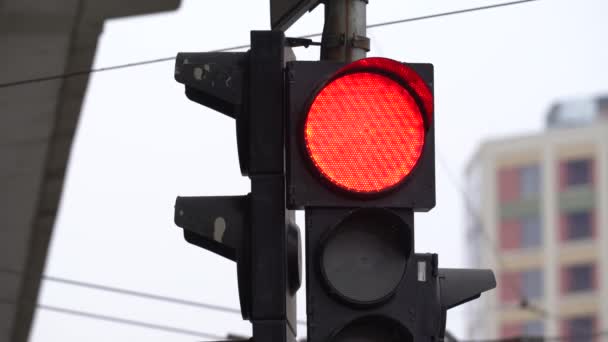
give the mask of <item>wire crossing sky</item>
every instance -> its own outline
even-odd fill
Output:
[[[267,25],[263,10],[248,3],[233,23],[225,23],[227,15],[235,10],[226,2],[218,2],[211,17],[201,21],[201,13],[209,10],[199,2],[185,0],[183,10],[173,15],[134,18],[107,22],[94,65],[111,66],[81,72],[86,73],[113,68],[124,70],[119,73],[103,73],[91,79],[71,157],[62,206],[45,272],[58,278],[143,293],[232,308],[238,307],[235,265],[206,254],[185,243],[174,227],[172,212],[175,195],[245,194],[249,183],[239,174],[233,121],[188,101],[183,95],[183,87],[172,79],[171,57],[162,60],[145,60],[150,56],[162,56],[171,51],[210,51],[229,42],[244,42],[251,27]],[[543,129],[545,110],[557,97],[603,92],[608,81],[604,66],[608,53],[599,41],[608,28],[600,14],[606,10],[604,1],[535,1],[538,5],[504,7],[473,14],[455,14],[448,20],[431,20],[416,13],[453,13],[441,9],[484,4],[479,0],[424,2],[394,0],[368,5],[368,21],[387,24],[372,31],[374,44],[382,45],[382,55],[396,60],[432,62],[436,67],[437,148],[458,179],[467,160],[481,141],[498,136],[510,136]],[[169,304],[108,293],[46,280],[40,301],[46,305],[108,316],[132,318],[142,322],[160,322],[171,327],[187,327],[223,337],[228,331],[247,336],[248,323],[233,313]],[[443,267],[461,267],[464,262],[462,213],[466,204],[440,167],[437,171],[437,207],[429,213],[417,215],[416,247],[419,252],[438,252]],[[31,341],[60,340],[132,340],[163,341],[161,331],[130,328],[90,319],[71,318],[55,311],[39,310]],[[319,30],[318,12],[302,18],[303,25],[293,27],[294,37]],[[464,336],[464,313],[453,311],[448,322],[456,336]],[[154,63],[157,67],[139,68],[119,64],[126,59]],[[319,57],[316,49],[295,49],[299,60]],[[411,25],[397,26],[384,19],[402,17],[409,13]],[[299,300],[298,314],[304,319],[306,301]],[[175,341],[192,341],[191,337],[175,336]],[[246,49],[247,45],[234,45],[231,49]],[[379,50],[375,45],[369,55],[377,55]],[[97,336],[85,336],[88,331]]]
[[[123,64],[86,70],[76,71],[58,75],[45,76],[41,77],[9,82],[0,84],[0,89],[5,88],[19,86],[29,84],[69,78],[97,73],[141,66],[169,61],[173,61],[176,57],[164,57],[160,58]],[[366,26],[368,29],[399,24],[418,21],[479,11],[532,2],[541,0],[522,0],[517,1],[508,2],[485,6],[477,7],[454,11],[446,12],[423,16],[398,20],[384,22],[373,24]],[[247,48],[251,45],[238,45],[210,51],[208,52],[225,52]],[[322,32],[298,37],[301,38],[309,38],[321,36]]]

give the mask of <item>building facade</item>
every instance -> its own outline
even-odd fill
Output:
[[[470,262],[476,267],[493,269],[499,286],[470,305],[468,329],[470,339],[480,339],[525,336],[570,336],[563,341],[601,341],[591,335],[608,331],[608,119],[608,101],[594,100],[592,119],[585,115],[585,121],[577,122],[563,112],[580,106],[557,106],[552,109],[547,121],[549,128],[540,134],[492,141],[483,144],[467,168],[467,237]],[[560,115],[569,121],[560,120]]]

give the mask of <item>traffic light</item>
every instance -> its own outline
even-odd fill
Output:
[[[252,31],[251,36],[251,48],[248,52],[202,53],[179,53],[176,59],[175,79],[185,85],[187,98],[236,119],[238,149],[241,171],[251,179],[251,193],[240,196],[178,197],[175,207],[175,223],[184,230],[186,241],[237,262],[241,315],[252,322],[254,341],[293,342],[296,335],[296,306],[295,295],[301,283],[300,234],[292,211],[287,209],[285,192],[284,115],[284,74],[285,38],[282,32],[264,31]]]
[[[407,64],[384,58],[367,58],[350,63],[289,61],[286,68],[287,106],[287,201],[290,209],[304,209],[306,217],[306,268],[308,341],[317,342],[367,341],[438,341],[444,338],[447,309],[475,298],[495,285],[493,274],[487,270],[447,270],[438,268],[437,254],[415,254],[414,249],[414,211],[429,211],[435,204],[433,66],[429,64]]]
[[[446,310],[473,299],[496,285],[490,270],[439,269],[437,254],[416,254],[414,246],[414,211],[430,211],[435,205],[433,66],[429,64],[407,64],[384,58],[368,58],[350,63],[322,61],[289,61],[289,44],[303,44],[302,39],[286,39],[281,31],[251,31],[251,48],[248,52],[200,53],[180,53],[176,58],[175,79],[185,85],[187,98],[236,119],[238,150],[241,171],[251,179],[251,193],[241,196],[178,197],[175,208],[175,220],[189,242],[237,262],[242,317],[253,322],[253,340],[263,342],[293,342],[296,336],[295,295],[301,283],[301,263],[300,232],[294,221],[294,210],[305,210],[307,311],[308,342],[441,341],[445,335]]]

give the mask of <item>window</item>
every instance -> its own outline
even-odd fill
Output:
[[[506,323],[501,324],[501,338],[527,337],[540,337],[544,335],[544,326],[542,321],[533,320],[535,321],[514,322]]]
[[[500,276],[500,280],[498,283],[501,303],[513,303],[521,301],[520,295],[521,291],[521,280],[519,274],[516,272],[502,272]]]
[[[521,333],[521,325],[518,323],[502,323],[501,328],[500,336],[503,338],[509,338],[518,337]]]
[[[595,270],[593,264],[581,264],[577,265],[570,266],[565,269],[564,280],[564,288],[565,292],[581,292],[586,291],[593,290],[595,286],[594,281],[594,274]]]
[[[524,322],[522,325],[522,333],[524,336],[533,337],[539,337],[544,335],[544,326],[542,321],[527,321],[529,322]]]
[[[570,160],[565,163],[565,186],[572,186],[590,184],[591,182],[591,159],[578,159],[576,160]]]
[[[539,216],[535,215],[531,215],[516,219],[506,219],[502,220],[499,228],[500,230],[500,243],[501,249],[506,250],[537,247],[541,245],[542,241],[542,229]]]
[[[540,299],[543,295],[543,273],[541,269],[530,269],[532,270],[502,272],[500,276],[499,286],[500,294],[500,299],[502,303],[516,303],[526,299]]]
[[[542,297],[543,291],[543,274],[541,270],[537,269],[533,270],[529,270],[521,272],[522,295],[527,299],[537,299]]]
[[[536,196],[540,193],[540,174],[538,165],[527,165],[519,168],[520,181],[519,184],[521,198],[532,198]]]
[[[566,214],[566,236],[568,240],[575,240],[588,238],[592,237],[593,233],[592,228],[592,216],[590,211],[586,210],[586,211],[571,212]]]
[[[536,197],[539,195],[541,186],[540,181],[540,170],[539,166],[535,164],[534,164],[515,167],[504,167],[499,170],[498,175],[498,188],[500,201],[504,203],[520,199],[527,199]]]
[[[505,250],[516,249],[520,247],[521,235],[521,228],[518,220],[502,220],[500,227],[500,243],[501,249]]]
[[[581,265],[577,266],[573,266],[569,268],[570,278],[570,282],[569,291],[582,291],[592,289],[593,286],[592,281],[593,273],[593,269],[592,265]]]
[[[532,247],[536,247],[541,244],[542,228],[541,230],[540,218],[537,216],[528,216],[520,219],[521,229],[521,247],[527,248]]]
[[[516,168],[500,168],[498,175],[498,182],[499,198],[501,203],[509,202],[514,200],[519,197],[518,190],[519,176]]]
[[[589,336],[595,332],[594,327],[594,317],[590,316],[584,316],[567,320],[565,323],[566,334],[565,335],[569,337],[567,341],[572,342],[593,342],[593,337]]]

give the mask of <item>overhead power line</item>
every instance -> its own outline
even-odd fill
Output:
[[[137,291],[122,288],[114,287],[69,279],[50,276],[43,276],[44,280],[76,286],[120,294],[166,302],[176,304],[189,306],[226,313],[237,314],[241,315],[241,310],[235,308],[188,300],[172,297],[164,296]],[[306,321],[298,320],[297,324],[302,325],[306,325]]]
[[[225,340],[227,337],[199,331],[193,330],[129,319],[61,307],[42,304],[38,304],[36,308],[48,311],[114,323],[173,333],[217,340]],[[101,290],[165,301],[174,301],[180,304],[205,307],[209,309],[229,312],[240,313],[239,310],[230,308],[195,302],[191,302],[178,299],[147,294],[135,291],[114,288],[53,277],[44,277],[50,281],[56,281],[72,285],[79,286],[88,287]],[[573,335],[555,336],[541,336],[521,338],[520,339],[510,338],[490,340],[457,340],[451,334],[449,335],[454,341],[467,342],[496,342],[547,341],[562,341],[595,338],[608,336],[608,331],[600,331],[592,333],[578,333]],[[305,326],[306,322],[298,321],[298,324],[303,323]],[[9,303],[5,300],[0,300],[0,302]]]
[[[202,338],[217,340],[223,340],[227,337],[198,331],[151,323],[115,317],[111,316],[71,309],[54,306],[40,304],[36,306],[39,309],[75,316],[104,321],[119,324],[133,326],[178,334],[194,336]]]
[[[486,225],[484,223],[481,215],[472,203],[471,199],[467,191],[462,184],[458,181],[439,151],[437,149],[436,154],[439,165],[444,171],[449,181],[460,195],[466,210],[471,216],[473,221],[479,229],[479,232],[491,249],[492,253],[496,259],[499,266],[504,270],[504,261],[497,241],[496,241],[491,237]],[[505,284],[511,292],[521,299],[521,304],[525,303],[522,307],[528,307],[529,303],[525,295],[522,294],[518,287],[513,284],[510,281]]]
[[[514,1],[501,3],[490,5],[471,8],[440,13],[410,18],[379,23],[373,24],[367,26],[368,29],[391,25],[411,22],[424,20],[455,15],[462,14],[503,7],[522,4],[531,2],[540,1],[538,0],[520,0],[518,1]]]
[[[174,56],[166,57],[105,67],[83,70],[62,74],[45,76],[8,82],[4,83],[0,83],[0,89],[36,83],[82,76],[102,72],[122,69],[146,65],[170,61],[175,60]],[[532,2],[541,1],[539,0],[520,0],[464,9],[421,16],[396,20],[388,21],[367,25],[366,28],[369,29],[431,19],[468,13],[522,4]],[[249,43],[210,51],[208,52],[224,52],[242,49],[250,47]],[[309,38],[322,36],[322,33],[315,33],[298,37],[299,38]]]
[[[486,242],[494,255],[500,268],[505,270],[505,265],[504,258],[501,252],[498,242],[491,237],[486,225],[484,224],[483,219],[477,208],[473,204],[467,190],[456,178],[439,151],[437,149],[436,154],[440,167],[444,169],[448,179],[460,194],[466,208],[473,220],[479,228],[478,231]],[[516,295],[521,300],[517,304],[520,308],[535,314],[545,319],[553,320],[559,323],[563,319],[560,315],[552,313],[545,309],[531,302],[527,296],[511,281],[507,281],[504,285],[511,293]],[[585,331],[577,331],[575,336],[588,336],[593,337],[596,335],[590,335]],[[548,341],[562,340],[562,337],[550,338],[545,338],[542,339]],[[608,334],[608,332],[600,332],[598,336],[603,336]]]
[[[241,314],[240,310],[235,308],[196,301],[189,300],[173,297],[165,296],[122,288],[104,285],[65,278],[45,275],[40,278],[47,281],[96,290],[130,296],[176,304],[194,307],[209,310],[233,314]],[[22,273],[18,271],[5,269],[0,269],[0,273],[19,275]],[[306,325],[306,321],[298,319],[297,324],[302,325]]]
[[[174,56],[170,57],[166,57],[129,63],[105,67],[83,70],[62,74],[46,76],[4,83],[0,84],[0,89],[34,83],[44,82],[48,81],[71,78],[73,77],[82,76],[102,72],[122,69],[153,64],[175,60]],[[249,45],[240,45],[209,51],[210,52],[225,52],[249,47]]]
[[[452,184],[455,189],[460,195],[466,210],[471,217],[481,236],[486,242],[501,269],[505,269],[505,262],[499,246],[498,242],[492,238],[486,224],[485,226],[483,219],[477,208],[473,204],[468,192],[463,185],[459,182],[438,150],[437,149],[436,155],[440,168],[442,168],[447,176],[448,181]],[[515,285],[511,279],[507,278],[507,281],[502,285],[519,299],[518,306],[522,309],[536,314],[544,318],[559,320],[559,317],[551,314],[546,310],[531,302],[518,286]]]
[[[158,295],[144,292],[109,286],[63,278],[48,276],[43,276],[43,279],[48,281],[97,290],[142,298],[182,305],[228,313],[235,314],[240,314],[241,312],[239,309],[223,306],[188,300],[172,297]]]

